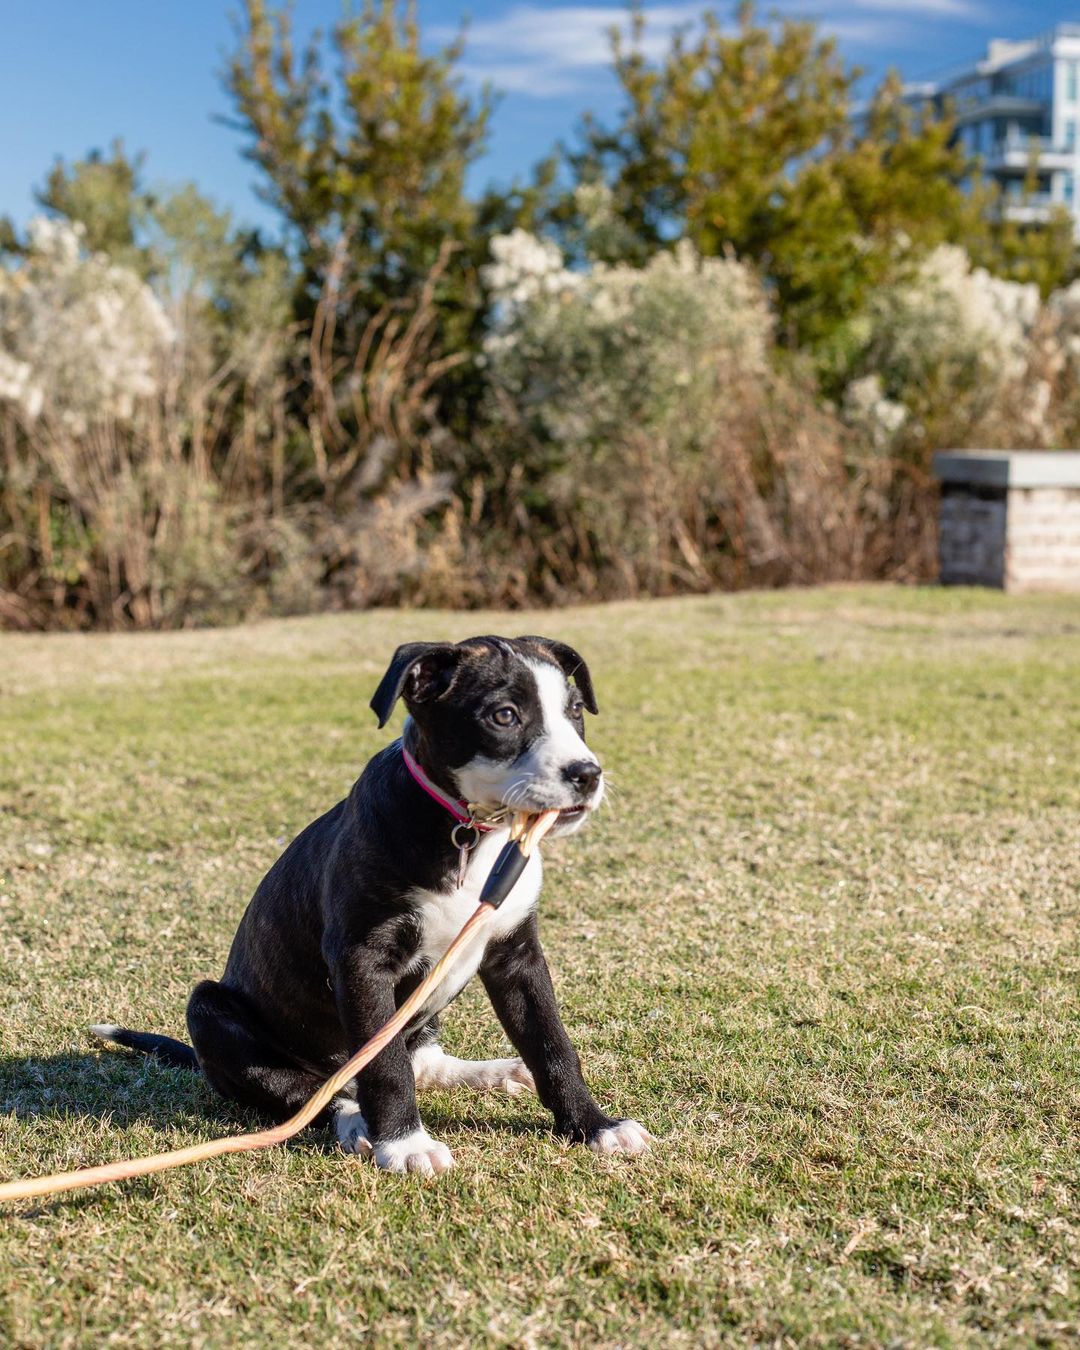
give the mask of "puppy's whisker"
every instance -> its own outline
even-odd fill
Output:
[[[523,803],[530,781],[524,777],[513,782],[503,797],[505,804],[512,807],[516,807]]]

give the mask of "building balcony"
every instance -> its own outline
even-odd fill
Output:
[[[1052,138],[1038,135],[1026,135],[1022,134],[1005,138],[995,143],[985,155],[985,165],[989,171],[1011,170],[1022,173],[1026,171],[1034,155],[1040,169],[1046,170],[1075,168],[1078,150],[1054,142]]]
[[[1049,193],[1033,193],[1024,197],[1004,198],[1001,203],[1001,214],[1004,219],[1019,224],[1044,224],[1048,221],[1053,210],[1065,204],[1059,201],[1055,201]]]
[[[982,121],[992,117],[1022,118],[1043,120],[1049,116],[1049,105],[1041,100],[1022,98],[1008,94],[1001,93],[978,97],[966,95],[959,91],[954,94],[945,89],[945,96],[955,99],[955,119],[958,125]]]

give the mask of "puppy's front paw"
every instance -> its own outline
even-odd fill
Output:
[[[423,1127],[399,1139],[376,1142],[373,1147],[374,1161],[379,1168],[394,1172],[413,1172],[430,1177],[447,1171],[454,1165],[452,1155],[445,1145],[431,1138]]]
[[[615,1154],[639,1155],[646,1152],[655,1140],[643,1126],[631,1119],[618,1120],[611,1126],[599,1130],[588,1139],[588,1145],[595,1153],[608,1155]]]

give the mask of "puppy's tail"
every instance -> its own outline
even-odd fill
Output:
[[[87,1029],[98,1038],[154,1057],[166,1065],[198,1071],[199,1067],[196,1055],[193,1049],[185,1043],[167,1036],[128,1030],[112,1024],[94,1024]]]

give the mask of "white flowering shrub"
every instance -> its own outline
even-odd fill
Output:
[[[1070,360],[1080,363],[1080,279],[1052,294],[1046,304],[1052,318],[1060,340]]]
[[[598,264],[581,273],[566,269],[556,247],[519,230],[492,240],[493,262],[483,272],[493,299],[494,324],[484,348],[492,386],[532,430],[570,455],[579,447],[608,443],[626,429],[661,425],[677,414],[688,438],[698,429],[695,419],[706,401],[714,417],[716,393],[724,381],[758,376],[766,369],[773,322],[760,285],[750,270],[734,260],[700,257],[687,242],[653,257],[644,268]]]
[[[1001,424],[1006,392],[1024,381],[1033,353],[1032,340],[1043,310],[1037,286],[998,279],[981,268],[973,268],[964,249],[944,244],[929,253],[909,279],[881,288],[871,298],[867,319],[868,337],[858,368],[864,373],[849,386],[843,401],[845,419],[877,450],[888,449],[903,430],[925,439],[928,428],[949,427],[955,436]]]
[[[885,396],[880,375],[875,373],[853,380],[844,391],[843,408],[844,420],[861,438],[865,445],[879,455],[890,453],[895,447],[898,437],[908,420],[908,412],[904,405]]]
[[[29,223],[29,251],[21,267],[0,272],[0,398],[11,401],[27,421],[51,415],[72,433],[81,433],[101,418],[130,422],[139,400],[156,394],[161,382],[164,356],[174,339],[174,330],[153,291],[133,272],[83,250],[79,226],[39,217]]]
[[[492,326],[484,347],[491,394],[483,473],[489,486],[504,477],[509,535],[519,531],[523,503],[529,513],[529,536],[510,552],[535,570],[530,584],[553,596],[570,587],[577,595],[660,593],[753,577],[763,581],[822,574],[849,575],[851,526],[839,426],[814,406],[811,392],[780,378],[773,367],[773,319],[763,290],[753,270],[731,258],[703,258],[686,242],[654,256],[642,267],[597,263],[579,271],[567,268],[553,247],[517,230],[493,242],[493,261],[483,275],[493,299]]]
[[[518,228],[508,234],[493,237],[490,244],[492,262],[482,269],[483,278],[495,301],[498,327],[505,339],[524,311],[533,303],[545,297],[554,297],[573,290],[582,280],[581,276],[566,269],[561,252],[553,242],[542,240],[525,230]]]

